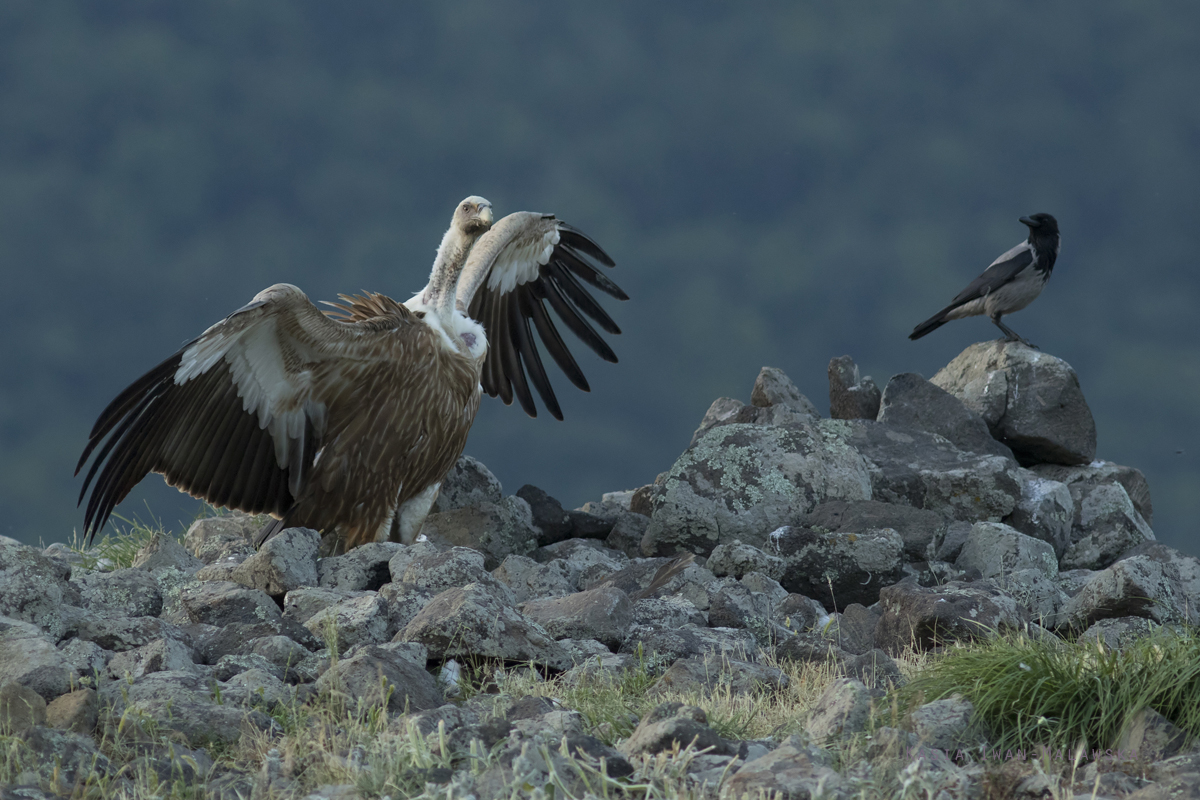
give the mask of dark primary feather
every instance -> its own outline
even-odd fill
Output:
[[[573,385],[586,392],[591,388],[556,326],[554,316],[603,360],[616,364],[618,356],[588,320],[594,321],[605,333],[616,335],[621,331],[580,280],[619,300],[628,300],[628,295],[588,260],[610,268],[615,263],[591,238],[565,223],[557,221],[560,239],[547,264],[539,268],[539,278],[514,287],[507,295],[483,285],[475,293],[467,313],[483,325],[490,342],[480,382],[486,393],[508,404],[515,398],[530,417],[538,415],[530,388],[531,384],[554,419],[562,420],[562,412],[537,349],[530,321],[546,350]]]

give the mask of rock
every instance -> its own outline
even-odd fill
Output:
[[[747,544],[737,541],[718,545],[711,552],[704,566],[717,577],[731,576],[737,579],[750,572],[759,572],[778,580],[782,577],[785,567],[784,559]]]
[[[253,623],[278,620],[281,615],[279,607],[266,592],[237,583],[226,581],[205,581],[186,588],[181,594],[181,604],[191,622],[204,623],[220,627],[234,623]]]
[[[707,556],[717,544],[739,541],[763,548],[768,533],[828,499],[860,500],[870,498],[871,482],[864,459],[844,442],[836,426],[846,424],[821,420],[814,424],[787,428],[730,423],[708,431],[676,461],[652,500],[653,514],[641,546],[644,555],[669,555],[685,550]]]
[[[1023,470],[1017,472],[1021,485],[1021,494],[1012,512],[1002,522],[1023,533],[1048,543],[1053,547],[1056,558],[1061,557],[1070,544],[1073,524],[1076,514],[1075,503],[1070,490],[1065,484],[1042,477],[1039,473]]]
[[[836,618],[836,639],[840,648],[851,655],[861,655],[875,649],[875,629],[883,611],[876,606],[868,608],[858,603],[850,603]],[[828,635],[835,636],[832,629]]]
[[[1017,601],[1028,613],[1031,620],[1047,630],[1057,628],[1061,622],[1060,611],[1069,598],[1059,585],[1058,581],[1047,576],[1042,569],[1025,569],[1012,572],[994,579],[998,586]]]
[[[371,542],[359,546],[342,555],[324,558],[318,562],[318,585],[322,587],[362,591],[376,591],[391,580],[389,561],[405,546],[396,542]]]
[[[1061,623],[1074,631],[1082,631],[1101,619],[1133,616],[1146,618],[1159,623],[1186,620],[1186,614],[1195,618],[1194,597],[1190,602],[1180,597],[1165,564],[1143,555],[1121,560],[1104,570],[1098,571],[1079,592],[1064,603],[1060,612]]]
[[[486,570],[494,569],[510,554],[526,555],[537,547],[538,532],[533,525],[532,513],[528,503],[519,497],[508,497],[497,503],[486,502],[429,515],[422,528],[422,534],[436,544],[473,548],[484,554]]]
[[[521,603],[531,600],[565,596],[574,592],[576,587],[570,576],[570,572],[566,563],[560,559],[541,564],[526,556],[513,555],[506,558],[493,573],[494,577],[513,591],[516,602]]]
[[[861,533],[886,529],[895,530],[903,539],[905,557],[914,560],[924,560],[930,557],[930,550],[940,544],[948,527],[947,522],[939,513],[905,505],[899,505],[872,500],[848,501],[833,500],[819,504],[812,511],[796,520],[797,526],[829,533]]]
[[[401,582],[393,582],[384,585],[379,591],[379,595],[386,602],[388,611],[388,630],[389,638],[393,638],[397,633],[405,628],[408,624],[433,598],[438,593],[432,590]]]
[[[456,657],[477,656],[546,665],[556,669],[567,669],[570,664],[565,652],[542,628],[524,617],[484,585],[472,583],[460,588],[448,589],[435,597],[396,637],[397,641],[418,642],[427,646],[431,657],[436,659]]]
[[[526,501],[530,506],[533,524],[539,531],[537,538],[538,546],[552,544],[572,537],[572,521],[560,503],[540,488],[527,484],[517,491],[516,496]]]
[[[631,511],[618,514],[612,528],[604,539],[604,543],[607,548],[620,552],[629,557],[636,557],[640,555],[640,545],[650,521],[649,515]]]
[[[0,730],[5,735],[15,734],[46,723],[47,715],[47,707],[46,700],[34,690],[17,682],[7,682],[0,685]]]
[[[896,531],[888,529],[858,533],[821,533],[815,530],[788,526],[771,533],[773,549],[785,562],[785,570],[780,582],[786,590],[819,599],[828,609],[856,602],[869,605],[878,601],[880,589],[898,581],[902,576],[904,542]]]
[[[283,615],[285,619],[292,620],[302,625],[321,611],[348,599],[372,596],[367,592],[315,587],[303,587],[290,591],[285,595],[283,605]]]
[[[715,627],[744,628],[750,631],[761,644],[768,644],[772,638],[772,620],[775,608],[788,596],[788,592],[778,583],[759,573],[748,573],[750,580],[739,582],[729,578],[710,587],[709,624]]]
[[[881,649],[890,654],[898,654],[911,644],[920,651],[960,641],[981,638],[1001,629],[1022,627],[1029,621],[1027,612],[1016,600],[989,581],[961,582],[955,581],[939,587],[925,588],[906,583],[886,587],[879,593],[883,614],[876,628],[875,639]]]
[[[1122,650],[1144,638],[1160,628],[1161,626],[1143,617],[1117,617],[1097,620],[1078,637],[1077,642],[1099,644],[1109,650]]]
[[[872,490],[870,499],[932,511],[945,518],[965,521],[1000,520],[1013,512],[1021,493],[1016,464],[1009,458],[964,452],[942,437],[920,431],[863,420],[831,422],[842,427],[841,436],[845,444],[859,453],[867,462]]]
[[[454,547],[448,550],[439,552],[424,548],[415,553],[400,577],[402,582],[436,593],[449,588],[460,587],[473,583],[484,585],[509,605],[515,605],[516,598],[513,592],[487,571],[485,554],[468,547]]]
[[[698,707],[685,705],[678,702],[667,702],[657,707],[644,718],[628,739],[621,743],[619,750],[628,757],[644,754],[652,754],[691,747],[694,751],[710,748],[713,753],[731,755],[738,754],[738,747],[722,738],[708,726],[706,713]]]
[[[135,568],[85,574],[71,581],[78,586],[82,603],[88,609],[101,612],[109,612],[122,616],[159,616],[163,607],[163,600],[155,577],[148,572]]]
[[[979,414],[965,406],[960,399],[915,373],[903,373],[893,377],[884,389],[877,420],[881,423],[919,430],[942,436],[963,451],[1012,458],[1012,451],[993,437],[987,425]]]
[[[303,623],[314,635],[328,643],[332,650],[335,642],[338,652],[345,652],[356,645],[367,644],[381,644],[388,641],[389,616],[386,601],[376,592],[368,592],[358,596],[344,599],[317,612]]]
[[[813,420],[819,419],[820,415],[815,405],[804,396],[782,370],[772,367],[762,367],[753,387],[751,395],[751,403],[754,407],[765,408],[781,406],[790,410],[802,417],[807,417]]]
[[[198,520],[189,527],[183,542],[185,549],[206,564],[212,564],[233,555],[250,556],[255,552],[251,541],[266,522],[260,518],[252,517],[240,512],[233,512],[219,516],[206,518]]]
[[[462,455],[448,474],[444,477],[436,499],[431,509],[432,513],[441,513],[486,503],[495,504],[501,503],[503,495],[501,484],[489,470],[479,460],[467,455]]]
[[[768,797],[786,800],[802,800],[806,798],[843,796],[844,778],[828,764],[828,758],[819,748],[805,744],[801,737],[793,736],[782,745],[766,755],[745,764],[721,786],[720,800],[739,800],[750,797]]]
[[[619,648],[632,622],[632,605],[627,594],[622,590],[612,587],[604,587],[560,597],[532,600],[522,605],[519,610],[524,616],[543,627],[552,638],[596,639],[612,649]]]
[[[881,392],[870,376],[860,377],[859,369],[849,355],[831,359],[828,367],[830,410],[830,416],[834,419],[877,419],[881,403]]]
[[[865,730],[869,721],[872,703],[870,692],[862,682],[848,678],[839,678],[831,682],[818,700],[805,726],[805,730],[814,743],[821,744],[840,739]]]
[[[927,703],[913,710],[910,716],[912,729],[922,744],[951,753],[961,751],[975,751],[987,742],[987,737],[974,720],[974,709],[971,703],[957,694],[951,697]]]
[[[789,679],[785,673],[777,668],[735,659],[698,656],[676,660],[650,688],[650,692],[695,693],[709,693],[720,689],[736,695],[758,692],[784,690],[789,684]]]
[[[32,690],[46,700],[51,700],[71,690],[71,683],[74,675],[66,659],[49,638],[37,627],[30,623],[0,616],[0,685],[16,684]]]
[[[20,747],[37,765],[37,775],[58,796],[68,796],[75,790],[82,796],[89,786],[94,792],[99,781],[113,776],[115,770],[107,757],[100,753],[91,738],[81,734],[42,727],[31,727],[15,737],[14,745]]]
[[[704,434],[712,428],[725,423],[734,421],[738,412],[745,408],[745,404],[741,401],[732,398],[722,397],[714,401],[706,412],[698,427],[694,432],[688,447],[694,446]],[[631,503],[631,509],[635,507],[637,502],[635,498]]]
[[[971,345],[933,377],[932,382],[955,396],[984,419],[995,438],[1008,445],[1022,464],[1050,463],[1071,465],[1091,463],[1096,453],[1096,429],[1091,413],[1081,391],[1076,373],[1066,362],[1017,342],[990,341]]]
[[[121,679],[127,677],[138,677],[152,672],[173,671],[195,671],[194,652],[192,648],[177,640],[164,638],[153,641],[139,647],[116,654],[107,664],[107,674],[114,679]]]
[[[221,682],[227,682],[238,675],[250,671],[265,673],[282,682],[285,674],[285,669],[277,666],[260,655],[252,653],[232,654],[223,656],[212,668],[211,675],[214,680]]]
[[[257,655],[270,664],[277,674],[282,676],[284,680],[294,683],[306,682],[302,680],[308,677],[300,666],[303,661],[310,656],[310,652],[300,644],[283,635],[275,635],[256,638],[247,642],[243,649],[245,653]]]
[[[69,565],[46,556],[36,549],[21,544],[12,539],[0,535],[0,616],[32,623],[56,639],[61,638],[64,627],[61,610],[65,602],[73,593],[67,582],[72,570]]]
[[[277,677],[267,670],[254,668],[237,673],[225,680],[221,695],[223,703],[248,708],[255,707],[270,711],[290,705],[295,697],[294,692]]]
[[[632,626],[625,641],[621,646],[619,652],[624,654],[639,655],[657,664],[665,666],[683,658],[712,656],[743,661],[756,661],[760,648],[753,635],[746,630],[726,628],[701,628],[691,623],[677,628],[669,628],[661,626]]]
[[[1159,762],[1179,754],[1187,741],[1187,734],[1153,709],[1145,707],[1135,713],[1118,741],[1115,749],[1121,752],[1138,754],[1138,757],[1153,762]]]
[[[1149,485],[1143,473],[1135,468],[1124,466],[1101,460],[1096,460],[1084,466],[1066,466],[1054,464],[1039,464],[1029,468],[1043,478],[1063,483],[1069,487],[1080,486],[1094,486],[1104,484],[1118,483],[1124,487],[1135,508],[1148,525],[1152,525],[1152,504]]]
[[[189,574],[194,573],[200,569],[204,563],[187,551],[181,543],[172,536],[157,533],[136,554],[133,563],[134,568],[154,573],[172,569]]]
[[[135,649],[158,639],[169,638],[191,645],[190,637],[179,627],[156,617],[122,617],[83,612],[72,617],[65,633],[66,638],[93,642],[104,649],[119,652]]]
[[[676,628],[689,623],[699,627],[708,627],[708,619],[706,614],[689,601],[681,597],[672,596],[663,598],[642,598],[633,603],[633,624],[641,626],[660,626],[668,628]]]
[[[99,700],[97,692],[90,688],[82,688],[60,696],[46,706],[46,724],[53,728],[81,734],[90,735],[96,730],[99,714]]]
[[[1123,486],[1114,483],[1089,486],[1078,484],[1072,485],[1071,493],[1076,502],[1076,516],[1071,535],[1071,543],[1061,558],[1061,566],[1065,569],[1083,568],[1088,569],[1100,569],[1110,564],[1122,553],[1145,542],[1154,541],[1154,534],[1135,509]]]
[[[823,605],[818,601],[798,593],[790,593],[779,605],[775,610],[773,619],[783,626],[796,633],[805,632],[824,625],[830,618]]]
[[[1058,575],[1058,564],[1053,547],[1048,543],[1019,532],[1004,523],[981,522],[974,525],[955,563],[957,567],[966,570],[976,570],[982,578],[995,578],[1020,570],[1037,569],[1050,579]]]
[[[233,580],[253,589],[259,589],[272,596],[281,596],[293,589],[305,586],[314,586],[318,584],[317,558],[322,539],[318,532],[307,528],[288,528],[263,543],[259,551],[244,561],[233,573]]]
[[[58,648],[69,670],[83,679],[95,680],[97,676],[105,671],[109,660],[113,654],[93,642],[72,638],[59,643]]]

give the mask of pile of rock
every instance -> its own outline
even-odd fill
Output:
[[[138,763],[169,776],[188,771],[215,793],[287,792],[289,778],[277,766],[258,774],[214,766],[204,747],[234,741],[248,728],[275,736],[278,725],[262,710],[328,693],[387,706],[395,726],[434,730],[443,723],[453,745],[501,748],[494,767],[471,781],[476,796],[491,797],[523,769],[547,774],[555,765],[529,759],[534,741],[605,759],[611,776],[629,773],[629,758],[691,742],[712,749],[688,768],[728,793],[837,791],[843,780],[815,743],[862,728],[872,695],[901,679],[892,657],[907,647],[930,648],[1004,629],[1087,632],[1116,648],[1154,623],[1196,622],[1200,562],[1153,541],[1149,488],[1138,470],[1095,460],[1095,428],[1073,371],[1063,361],[1017,344],[987,343],[970,347],[931,380],[899,374],[881,392],[845,357],[830,364],[832,419],[824,419],[780,370],[763,368],[747,405],[723,397],[710,407],[686,452],[651,484],[571,511],[530,485],[508,497],[484,466],[465,456],[449,478],[416,546],[377,542],[322,560],[316,531],[289,529],[256,552],[250,543],[260,523],[238,514],[196,521],[181,544],[163,536],[148,544],[129,569],[85,568],[80,556],[58,545],[40,551],[0,537],[0,722],[56,768],[17,782],[70,785],[86,774],[125,774],[96,750],[96,737],[117,726],[177,733],[195,749],[144,745]],[[803,736],[782,742],[726,742],[708,727],[702,710],[670,703],[648,716],[616,750],[586,734],[579,715],[530,697],[499,709],[477,702],[446,704],[455,687],[433,677],[447,663],[477,657],[534,666],[572,683],[649,664],[661,673],[654,690],[710,687],[722,665],[737,691],[779,688],[788,680],[772,659],[828,662],[845,678],[831,686]],[[918,752],[934,782],[957,796],[979,776],[952,762],[946,751],[986,744],[956,700],[915,713],[910,729],[876,737],[875,747]]]

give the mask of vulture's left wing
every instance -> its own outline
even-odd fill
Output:
[[[545,348],[573,384],[586,392],[591,388],[556,327],[551,312],[604,361],[617,363],[617,356],[588,320],[594,321],[605,333],[620,334],[620,329],[592,295],[585,284],[623,301],[629,297],[598,268],[615,266],[613,260],[588,235],[548,214],[517,212],[500,220],[476,242],[464,267],[456,298],[486,330],[489,345],[481,381],[484,391],[510,405],[515,395],[525,412],[536,418],[537,410],[529,384],[536,389],[550,414],[561,421],[562,413],[534,342],[533,327]]]

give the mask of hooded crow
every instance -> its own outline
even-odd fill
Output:
[[[1060,237],[1057,222],[1051,214],[1037,213],[1018,220],[1029,227],[1028,239],[999,256],[983,273],[953,299],[951,304],[914,328],[909,338],[915,341],[951,320],[986,314],[1004,333],[1007,341],[1019,341],[1028,346],[1032,345],[1001,322],[1001,316],[1021,310],[1038,297],[1050,276],[1060,248]]]

